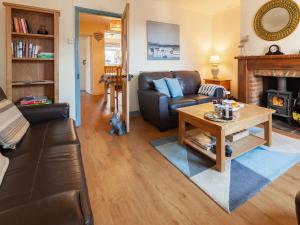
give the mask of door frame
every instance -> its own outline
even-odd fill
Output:
[[[76,108],[75,106],[76,122],[76,126],[80,126],[81,124],[81,109],[80,88],[80,67],[79,36],[79,19],[80,13],[85,13],[102,16],[106,16],[113,17],[121,19],[122,18],[122,14],[114,13],[98,10],[80,7],[75,6],[75,40],[74,44],[75,50],[75,102]]]

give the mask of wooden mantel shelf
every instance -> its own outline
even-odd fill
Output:
[[[300,54],[291,54],[287,55],[264,55],[254,56],[256,55],[248,56],[236,56],[235,59],[242,60],[252,60],[250,59],[255,60],[270,59],[274,60],[281,59],[300,59]]]

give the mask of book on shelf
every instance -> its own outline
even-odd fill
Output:
[[[18,33],[20,33],[21,32],[19,28],[18,20],[15,16],[13,19],[14,25],[14,31]]]
[[[248,129],[246,129],[241,131],[240,131],[227,136],[226,135],[226,140],[230,142],[235,142],[244,138],[250,135],[250,133]]]
[[[12,52],[12,57],[15,58],[37,58],[40,49],[39,45],[35,45],[31,43],[19,42],[15,42],[11,44]]]
[[[21,20],[21,24],[23,32],[24,33],[28,33],[25,23],[25,19],[23,18],[19,19]]]
[[[53,59],[54,57],[54,52],[42,52],[38,53],[38,56],[36,57],[40,58],[44,58]]]
[[[24,33],[23,29],[20,18],[17,18],[19,30],[20,33]]]
[[[52,100],[48,99],[48,97],[46,96],[27,96],[23,98],[20,102],[21,105],[24,106],[39,105],[52,104]]]
[[[191,136],[190,139],[192,142],[201,148],[207,151],[211,150],[212,146],[216,144],[216,139],[208,133],[204,132],[200,132],[200,133],[194,136]]]
[[[25,34],[29,33],[33,33],[32,27],[31,24],[28,19],[25,18],[15,17],[13,19],[13,31],[17,32],[18,33],[25,33]]]
[[[28,19],[25,19],[26,21],[27,28],[29,33],[33,33],[33,31],[31,25],[31,24]]]

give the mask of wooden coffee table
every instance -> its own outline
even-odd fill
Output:
[[[272,146],[272,115],[275,111],[273,110],[253,105],[245,104],[244,108],[237,112],[237,120],[225,123],[215,122],[208,120],[204,118],[204,113],[215,110],[212,103],[203,104],[194,106],[181,108],[177,110],[179,113],[179,144],[186,144],[204,154],[216,162],[216,169],[222,173],[225,169],[225,164],[226,160],[231,160],[259,146],[263,145]],[[216,137],[216,154],[209,151],[206,151],[192,142],[190,137],[187,137],[186,124],[190,124],[194,127],[201,129],[202,132],[207,132]],[[264,139],[251,135],[240,140],[230,144],[233,151],[232,157],[228,158],[225,155],[225,138],[226,136],[255,126],[263,123],[264,129]]]

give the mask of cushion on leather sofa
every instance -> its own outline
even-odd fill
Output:
[[[139,75],[139,90],[154,90],[153,80],[158,80],[164,78],[173,78],[173,73],[171,72],[144,72]]]
[[[183,97],[183,94],[181,86],[177,78],[165,78],[165,80],[171,96],[173,98],[179,97]]]
[[[35,124],[30,126],[28,130],[20,142],[17,147],[18,147],[16,151],[2,150],[5,156],[10,158],[34,151],[38,151],[36,150],[43,147],[48,147],[52,146],[73,144],[80,145],[80,143],[75,130],[75,125],[73,119],[63,119],[61,120],[51,120],[47,122]]]
[[[53,120],[48,122],[47,131],[46,136],[47,134],[47,138],[45,140],[45,146],[54,146],[59,145],[74,144],[78,145],[80,144],[79,139],[75,130],[75,124],[73,120],[71,119],[66,119],[64,120]]]
[[[30,125],[50,121],[50,120],[65,119],[69,118],[69,105],[65,103],[53,103],[55,104],[48,105],[28,106],[18,106],[18,107],[24,116],[30,123]]]
[[[201,80],[200,75],[198,71],[175,71],[173,72],[175,79],[176,77],[179,81],[183,91],[183,94],[186,95],[197,94],[200,86],[201,84]]]
[[[51,133],[51,123],[57,124],[58,121],[49,122],[48,129],[44,129],[41,141],[37,140],[35,135],[38,133],[34,126],[29,128],[34,132],[27,132],[24,142],[20,143],[20,147],[14,151],[6,152],[9,157],[11,162],[3,181],[0,191],[0,211],[17,206],[21,204],[25,204],[30,201],[39,199],[63,192],[73,190],[81,190],[81,180],[82,172],[80,168],[81,164],[80,147],[77,143],[79,139],[74,139],[65,135],[66,139],[65,142],[58,146],[58,142],[46,143],[44,138],[48,138]],[[62,125],[66,125],[71,130],[75,130],[75,126],[71,125],[68,121],[61,121]],[[36,139],[35,147],[31,144],[32,148],[28,148],[27,143],[33,144]]]
[[[197,101],[197,104],[209,103],[210,102],[216,98],[212,97],[209,96],[196,94],[197,95],[189,95],[185,96],[185,97],[193,99]]]
[[[158,92],[166,95],[169,97],[171,97],[171,96],[167,83],[165,78],[164,78],[157,80],[153,80],[154,89]]]
[[[0,101],[0,131],[1,129],[0,136],[0,144],[3,148],[8,149],[15,149],[17,144],[22,138],[25,134],[29,126],[29,122],[27,120],[13,102],[7,99],[4,99]]]
[[[196,105],[197,104],[196,100],[186,97],[180,97],[176,98],[173,98],[169,100],[169,111],[170,115],[175,116],[173,115],[178,115],[178,112],[176,110],[179,108],[190,106]]]
[[[17,225],[21,224],[32,225],[72,225],[84,225],[84,218],[83,218],[80,206],[80,193],[77,191],[68,191],[70,192],[65,192],[54,195],[48,198],[30,202],[27,204],[21,205],[3,212],[0,212],[1,224],[10,225]]]
[[[2,183],[0,190],[0,216],[1,212],[18,206],[26,203],[30,201],[30,197],[34,182],[34,176],[36,171],[35,167],[37,166],[38,156],[35,152],[30,152],[32,153],[23,154],[10,159],[10,164],[7,170]]]

